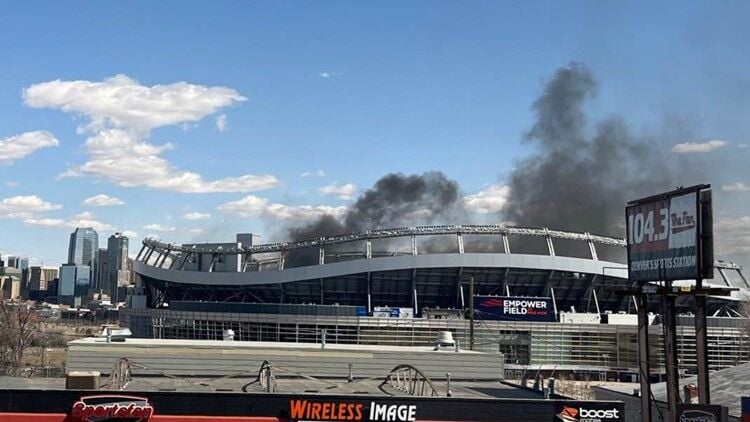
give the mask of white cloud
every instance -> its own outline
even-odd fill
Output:
[[[253,195],[249,195],[238,200],[225,203],[218,206],[217,209],[222,212],[242,217],[257,217],[275,220],[309,220],[318,218],[324,215],[332,215],[336,217],[342,216],[346,211],[346,207],[334,207],[322,205],[318,206],[305,205],[297,206],[291,206],[282,204],[274,203],[269,204],[267,200]]]
[[[54,108],[73,113],[88,116],[91,120],[84,130],[100,130],[106,127],[130,128],[145,132],[158,127],[184,123],[194,123],[222,108],[247,99],[232,89],[224,87],[209,87],[181,82],[165,85],[145,86],[125,75],[118,75],[98,82],[84,80],[70,81],[58,80],[32,85],[22,92],[26,105],[35,108]]]
[[[66,222],[66,225],[71,228],[80,227],[92,227],[98,232],[112,231],[115,228],[111,225],[97,220],[94,214],[89,212],[84,212],[74,216],[74,217]]]
[[[76,168],[69,168],[62,172],[57,175],[57,180],[60,180],[66,178],[73,178],[82,177],[83,175],[82,171],[80,169]]]
[[[738,144],[739,148],[746,148],[750,147],[750,144],[743,143],[739,143],[741,144]]]
[[[11,164],[16,160],[23,158],[40,149],[44,148],[55,147],[59,145],[59,141],[51,134],[45,131],[35,131],[24,133],[6,138],[0,139],[0,165]]]
[[[726,185],[722,185],[721,190],[727,192],[746,192],[750,191],[750,185],[746,185],[745,183],[741,182],[737,182],[730,184]]]
[[[313,176],[320,177],[324,177],[326,174],[324,170],[320,169],[317,170],[313,172],[309,171],[302,172],[300,175],[302,177],[309,177]]]
[[[205,229],[201,228],[191,228],[186,231],[192,234],[201,234],[205,233]]]
[[[125,202],[115,197],[111,197],[105,194],[99,194],[92,197],[87,198],[82,201],[84,205],[100,207],[107,206],[114,206],[121,205],[125,204]]]
[[[112,225],[99,221],[93,213],[85,212],[76,215],[69,219],[56,218],[41,216],[40,214],[61,209],[63,207],[58,204],[53,204],[35,195],[17,196],[3,199],[0,203],[0,217],[19,219],[26,225],[54,228],[63,228],[92,227],[99,232],[109,231],[113,229]]]
[[[244,97],[232,89],[223,87],[209,87],[181,82],[168,85],[145,86],[122,74],[100,82],[84,81],[52,81],[29,86],[23,93],[25,104],[34,108],[53,108],[88,117],[88,124],[79,127],[79,133],[89,133],[85,146],[89,160],[82,165],[70,168],[57,177],[62,178],[88,174],[101,177],[120,186],[130,187],[143,186],[155,189],[189,193],[228,192],[250,192],[275,187],[280,183],[273,175],[245,175],[209,181],[197,173],[178,169],[161,155],[175,148],[171,142],[159,145],[149,142],[150,130],[163,126],[180,125],[185,128],[222,108],[245,101]]]
[[[16,181],[7,181],[3,184],[7,187],[16,187],[20,186],[20,182]]]
[[[510,190],[509,186],[501,185],[492,185],[475,194],[470,195],[463,197],[463,204],[465,209],[470,212],[481,214],[496,213],[500,211],[507,201]]]
[[[120,232],[122,235],[127,237],[130,238],[134,238],[138,237],[138,233],[134,231],[128,230],[124,230]]]
[[[114,226],[97,220],[95,215],[89,212],[83,212],[72,217],[71,219],[67,220],[56,218],[48,218],[33,216],[29,216],[23,219],[24,224],[35,226],[54,228],[65,228],[72,229],[78,227],[91,227],[100,232],[104,232],[113,230]]]
[[[149,231],[160,232],[170,232],[175,230],[175,227],[170,227],[161,225],[159,224],[154,223],[146,225],[143,228]]]
[[[187,220],[205,220],[210,218],[212,216],[208,213],[192,212],[190,212],[183,215],[183,218]]]
[[[29,217],[34,214],[46,212],[61,209],[62,205],[50,203],[35,195],[30,195],[26,196],[18,196],[2,199],[0,202],[0,217],[15,218],[20,218]]]
[[[705,142],[699,143],[694,143],[690,142],[684,143],[680,143],[673,146],[672,151],[679,154],[698,153],[705,153],[710,152],[719,148],[726,146],[728,143],[722,140],[710,140]]]
[[[343,75],[343,72],[334,72],[324,71],[319,73],[319,76],[325,79],[329,79],[337,77]]]
[[[330,184],[319,189],[324,195],[333,195],[340,199],[348,200],[352,198],[357,189],[356,185],[352,183],[342,184],[344,185],[338,185],[336,181]]]
[[[32,217],[28,217],[23,220],[24,223],[28,225],[59,228],[66,227],[65,220],[54,218]]]
[[[226,129],[227,125],[227,115],[223,114],[216,117],[216,126],[219,131],[222,132]]]

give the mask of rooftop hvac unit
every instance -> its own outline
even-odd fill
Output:
[[[453,337],[452,332],[448,331],[440,331],[436,339],[434,350],[438,350],[455,349],[457,352],[458,348],[457,345]]]
[[[66,389],[81,390],[98,390],[99,388],[100,372],[96,371],[71,371],[66,378]]]
[[[223,341],[234,341],[235,333],[232,329],[227,329],[223,331]]]

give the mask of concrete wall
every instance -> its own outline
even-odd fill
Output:
[[[124,357],[133,362],[133,374],[147,375],[170,374],[174,375],[223,376],[242,373],[254,377],[266,359],[281,370],[275,376],[292,376],[296,373],[316,377],[348,377],[348,364],[352,363],[355,377],[385,377],[396,365],[407,364],[415,366],[433,379],[443,379],[448,372],[453,379],[481,379],[498,380],[503,377],[503,356],[499,354],[488,354],[475,352],[433,351],[429,348],[419,347],[365,346],[328,344],[324,350],[320,344],[160,340],[129,339],[125,342],[106,343],[104,338],[88,338],[69,342],[66,371],[96,370],[104,374],[110,373],[113,365],[119,358]]]

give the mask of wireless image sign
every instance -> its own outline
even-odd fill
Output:
[[[713,278],[713,256],[712,233],[711,198],[710,185],[700,185],[666,193],[630,202],[626,208],[628,265],[630,279],[634,281],[656,281],[707,278]]]

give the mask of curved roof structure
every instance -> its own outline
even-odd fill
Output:
[[[179,245],[146,238],[134,264],[134,269],[145,282],[151,307],[177,300],[284,303],[306,303],[372,306],[464,307],[468,297],[467,285],[471,277],[475,280],[475,294],[505,294],[519,296],[555,296],[558,309],[566,310],[573,306],[578,310],[627,310],[632,303],[613,288],[627,286],[627,269],[624,263],[599,259],[599,248],[613,248],[623,256],[625,243],[623,239],[538,228],[520,228],[501,225],[452,225],[384,229],[297,241],[248,246],[237,243]],[[514,253],[515,247],[531,241],[536,242],[538,253]],[[467,238],[481,238],[477,251],[468,246]],[[297,258],[303,255],[309,260],[302,265]],[[727,280],[722,269],[720,275]]]

